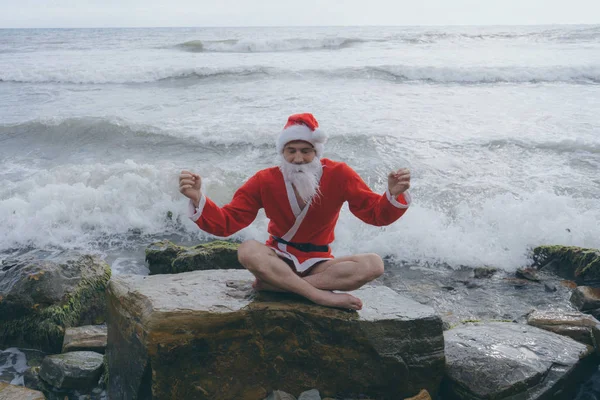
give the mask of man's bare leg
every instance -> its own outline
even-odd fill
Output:
[[[302,278],[317,288],[324,290],[332,290],[351,291],[359,288],[382,275],[384,271],[384,267],[383,262],[380,256],[376,254],[362,254],[329,260],[319,264],[310,270],[310,274]],[[256,290],[277,291],[282,291],[281,289],[258,280],[253,285]]]
[[[312,285],[320,289],[327,290],[333,290],[350,291],[355,290],[376,279],[384,273],[384,266],[383,261],[379,255],[371,253],[342,257],[324,262],[314,267],[304,279]]]
[[[291,270],[287,264],[278,257],[274,251],[263,244],[256,241],[251,240],[241,244],[238,250],[238,256],[240,263],[252,273],[257,279],[280,289],[298,294],[318,304],[331,307],[359,310],[362,308],[362,302],[357,298],[349,294],[343,293],[335,293],[317,288],[298,276],[295,272]]]

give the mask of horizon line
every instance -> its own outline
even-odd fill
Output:
[[[74,26],[70,27],[66,26],[15,27],[0,27],[0,30],[21,29],[163,29],[216,28],[332,28],[369,27],[387,28],[400,27],[516,27],[549,26],[600,26],[600,23],[551,23],[529,24],[434,24],[413,25],[409,24],[391,25],[371,25],[367,24],[345,25],[255,25],[200,25],[160,26]]]

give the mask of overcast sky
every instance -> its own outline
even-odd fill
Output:
[[[279,26],[302,25],[457,25],[524,24],[600,24],[600,0],[337,0],[208,0],[0,0],[0,28],[37,27],[130,27],[153,26]]]

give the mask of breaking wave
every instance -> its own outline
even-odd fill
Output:
[[[122,70],[118,71],[100,71],[96,70],[71,72],[62,70],[37,72],[21,71],[0,71],[0,82],[29,83],[105,84],[127,84],[161,82],[173,80],[240,79],[281,78],[286,79],[366,79],[381,80],[399,83],[422,82],[438,84],[552,83],[600,84],[600,65],[579,66],[527,67],[516,66],[512,67],[445,67],[400,65],[353,67],[330,69],[315,69],[293,70],[258,65],[220,68],[204,67],[175,69],[171,68],[159,68],[143,71]]]
[[[191,52],[208,52],[231,53],[249,53],[272,52],[307,51],[308,50],[337,50],[360,44],[366,42],[366,40],[355,38],[342,38],[335,37],[331,38],[312,39],[302,38],[273,40],[259,40],[235,39],[211,41],[209,40],[193,40],[178,44],[174,47],[184,51]]]

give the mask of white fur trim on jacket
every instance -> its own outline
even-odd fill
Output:
[[[278,155],[282,153],[285,145],[291,141],[300,140],[311,143],[315,148],[318,157],[321,157],[324,149],[324,144],[327,140],[327,136],[325,132],[318,128],[313,131],[305,125],[300,124],[291,126],[280,133],[276,143]]]
[[[202,213],[204,207],[206,203],[206,198],[203,193],[202,196],[200,200],[198,208],[195,208],[192,200],[189,201],[188,210],[188,216],[192,221],[196,222],[200,217]]]
[[[403,192],[404,200],[405,198],[407,204],[403,204],[397,201],[397,195],[395,199],[391,194],[391,193],[388,188],[386,191],[386,196],[390,203],[396,207],[399,208],[408,208],[410,205],[412,201],[411,197],[408,191]]]

